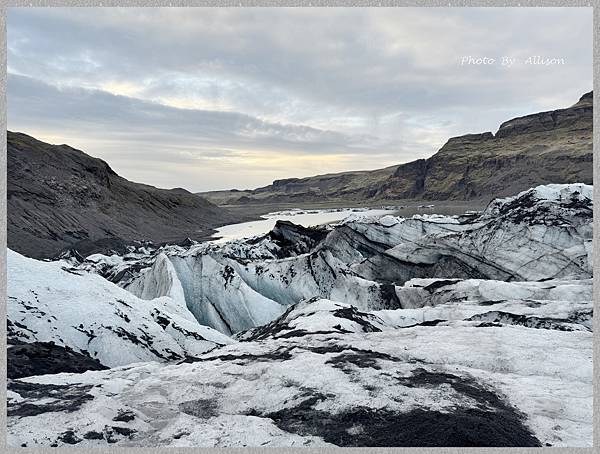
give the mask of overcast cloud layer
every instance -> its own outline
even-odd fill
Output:
[[[269,184],[273,179],[361,169],[374,169],[430,156],[451,136],[496,130],[501,122],[516,116],[568,106],[592,88],[592,8],[540,8],[256,9],[10,8],[8,15],[8,128],[54,143],[66,143],[103,159],[126,178],[162,187],[184,187],[192,191],[254,187]],[[463,56],[519,59],[513,67],[460,65]],[[541,66],[524,65],[525,58],[538,55],[545,58],[563,58],[565,65]]]

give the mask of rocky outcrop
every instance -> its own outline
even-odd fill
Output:
[[[502,138],[527,134],[541,133],[561,129],[567,129],[574,132],[579,131],[586,132],[593,117],[593,91],[583,95],[577,103],[570,108],[534,114],[516,118],[503,123],[496,134],[495,138]]]
[[[429,199],[471,199],[497,197],[513,194],[539,184],[580,182],[592,184],[592,133],[593,111],[591,93],[582,96],[581,101],[569,108],[539,113],[513,119],[502,124],[496,134],[469,135],[451,139],[433,156],[429,159],[422,197]],[[389,194],[394,194],[393,188]]]
[[[39,258],[54,257],[64,249],[75,248],[85,255],[97,252],[123,252],[126,246],[137,240],[150,240],[154,242],[176,242],[188,237],[198,239],[210,236],[212,227],[239,221],[239,216],[235,217],[202,198],[183,189],[166,190],[131,182],[117,175],[107,163],[66,145],[50,145],[23,134],[8,131],[7,142],[8,154],[7,177],[8,247],[31,257]]]
[[[78,352],[67,346],[61,346],[57,345],[52,342],[17,342],[13,341],[7,348],[7,378],[12,379],[21,378],[29,376],[63,373],[82,373],[89,370],[103,370],[108,368],[98,361],[83,353]]]
[[[380,170],[326,175],[297,179],[280,180],[273,184],[253,191],[205,193],[206,198],[220,204],[251,203],[316,202],[326,200],[336,201],[421,199],[428,200],[479,200],[488,201],[495,197],[510,195],[540,184],[582,182],[592,185],[592,146],[593,94],[589,91],[572,107],[515,118],[502,124],[496,133],[469,134],[452,138],[433,156]]]

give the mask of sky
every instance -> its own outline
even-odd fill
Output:
[[[592,8],[8,8],[8,51],[7,117],[9,130],[27,133],[46,142],[69,145],[106,160],[117,173],[131,180],[165,188],[182,187],[193,192],[269,185],[275,179],[385,167],[433,155],[452,136],[496,130],[502,122],[520,115],[570,106],[592,88]],[[554,60],[557,64],[526,64],[531,55]],[[474,64],[472,59],[495,58],[492,64]],[[515,60],[511,66],[501,64],[504,56]]]

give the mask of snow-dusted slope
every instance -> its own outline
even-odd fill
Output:
[[[28,258],[8,250],[8,339],[27,342],[52,342],[88,354],[106,366],[124,365],[132,362],[178,360],[205,352],[219,345],[231,343],[229,338],[211,328],[200,325],[187,309],[183,300],[166,296],[150,300],[141,299],[95,274],[71,271],[63,261],[43,262]],[[158,260],[166,268],[171,267],[169,260]],[[179,290],[175,287],[169,293],[176,297]]]

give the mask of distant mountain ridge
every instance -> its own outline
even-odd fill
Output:
[[[49,145],[25,134],[7,131],[7,159],[8,247],[25,255],[36,258],[54,257],[63,249],[74,247],[84,254],[121,248],[131,241],[176,242],[186,238],[201,239],[209,236],[213,227],[238,221],[240,216],[235,216],[202,198],[183,189],[159,189],[152,186],[131,182],[116,174],[107,163],[66,145]]]
[[[429,158],[377,170],[337,173],[304,178],[292,178],[274,181],[271,185],[248,191],[217,191],[200,194],[218,205],[264,203],[287,203],[318,202],[323,200],[340,201],[421,199],[426,200],[461,200],[482,199],[488,201],[495,197],[510,195],[539,184],[580,182],[592,184],[593,141],[592,136],[593,112],[593,91],[585,94],[572,107],[522,116],[502,123],[496,133],[469,134],[452,138],[435,154]]]

